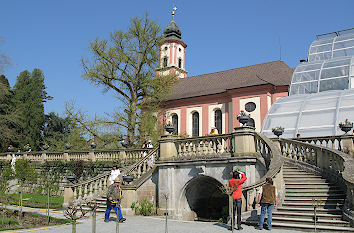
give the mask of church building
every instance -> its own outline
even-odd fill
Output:
[[[282,61],[275,61],[206,74],[196,76],[188,77],[186,69],[186,51],[187,45],[182,39],[182,33],[173,18],[172,20],[164,30],[164,41],[160,48],[160,60],[156,75],[163,75],[172,74],[177,75],[179,79],[172,89],[172,92],[166,102],[165,113],[165,122],[171,122],[175,127],[175,134],[186,134],[189,136],[203,136],[208,135],[212,127],[217,127],[219,134],[223,134],[232,132],[233,128],[240,125],[236,118],[242,110],[251,116],[251,118],[247,125],[255,127],[258,132],[261,130],[262,124],[267,112],[273,103],[280,97],[288,96],[288,90],[294,70]]]

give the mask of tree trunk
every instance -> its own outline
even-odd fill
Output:
[[[129,145],[133,145],[133,143],[135,140],[136,120],[137,120],[136,116],[137,110],[137,101],[135,100],[131,100],[129,108],[128,119],[128,125],[127,138]]]

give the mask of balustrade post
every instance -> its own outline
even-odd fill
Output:
[[[167,160],[173,157],[177,157],[177,150],[175,140],[179,137],[172,135],[163,135],[159,141],[160,153],[159,159],[162,160]]]
[[[11,161],[12,160],[12,156],[9,152],[9,154],[7,154],[7,160]]]
[[[64,196],[63,207],[66,208],[69,206],[70,202],[72,202],[74,199],[74,192],[73,188],[69,187],[65,187],[64,190]]]
[[[238,127],[234,128],[234,133],[233,133],[235,140],[234,151],[234,157],[242,156],[246,155],[248,156],[252,155],[254,156],[256,155],[255,142],[254,137],[255,127],[244,126],[242,127]]]
[[[66,161],[70,161],[69,155],[67,151],[65,151],[64,154],[64,160]]]
[[[96,151],[93,150],[89,151],[89,156],[88,157],[90,158],[87,158],[93,162],[97,161],[96,160],[95,152]]]
[[[48,159],[47,158],[46,152],[42,152],[41,157],[41,163],[46,163],[44,162]]]
[[[354,141],[353,143],[354,138],[353,136],[345,135],[341,137],[342,145],[343,152],[354,156]]]

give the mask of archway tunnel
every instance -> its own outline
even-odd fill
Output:
[[[228,215],[228,196],[224,193],[222,191],[221,187],[223,186],[220,182],[213,178],[206,176],[199,176],[190,181],[186,188],[186,193],[185,193],[187,201],[192,211],[193,211],[197,214],[198,220],[218,220]]]

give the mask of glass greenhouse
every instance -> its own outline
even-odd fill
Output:
[[[308,55],[308,62],[303,62],[298,65],[294,72],[291,83],[288,97],[280,98],[272,105],[263,123],[262,132],[269,137],[273,137],[272,128],[280,126],[285,128],[284,137],[289,138],[294,138],[299,133],[301,137],[324,136],[338,135],[343,134],[337,125],[347,119],[354,122],[354,29],[351,30],[341,31],[318,36],[318,40],[316,40],[311,44]]]

